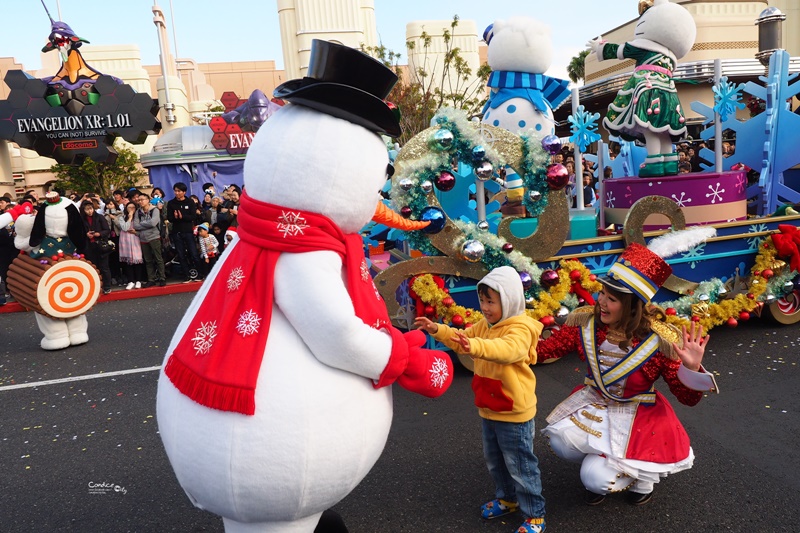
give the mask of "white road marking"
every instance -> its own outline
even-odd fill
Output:
[[[10,390],[29,388],[86,380],[111,377],[123,375],[147,372],[161,370],[161,365],[157,366],[125,370],[80,376],[76,376],[65,378],[26,383],[3,386],[0,386],[0,392]]]

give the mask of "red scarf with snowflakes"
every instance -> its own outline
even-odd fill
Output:
[[[238,243],[225,251],[224,260],[190,323],[167,362],[164,371],[173,384],[186,396],[207,407],[251,415],[255,413],[255,389],[270,327],[273,299],[275,265],[281,253],[299,253],[324,250],[334,251],[342,257],[348,291],[358,317],[371,326],[388,328],[390,323],[385,305],[373,283],[366,264],[361,236],[357,234],[344,234],[334,222],[322,215],[277,206],[254,200],[243,192],[238,217]]]

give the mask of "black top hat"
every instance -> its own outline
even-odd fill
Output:
[[[393,137],[400,137],[401,129],[397,117],[384,101],[398,78],[392,70],[373,58],[355,49],[331,42],[314,39],[312,43],[307,77],[288,81],[275,88],[273,95],[286,101],[307,106],[327,114],[344,119],[378,133],[385,133]]]

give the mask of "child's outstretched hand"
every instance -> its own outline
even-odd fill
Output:
[[[423,330],[432,335],[438,331],[438,325],[425,317],[417,317],[414,322],[414,327],[417,329]]]
[[[685,326],[682,326],[683,344],[682,348],[673,343],[673,348],[680,358],[684,366],[690,370],[697,372],[700,368],[706,346],[710,337],[709,335],[703,336],[703,330],[702,326],[692,321],[689,333]]]
[[[455,336],[451,338],[452,341],[459,344],[462,350],[466,354],[470,354],[471,350],[470,342],[467,336],[460,330],[455,332]]]

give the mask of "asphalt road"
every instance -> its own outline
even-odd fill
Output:
[[[177,483],[162,448],[155,418],[156,371],[173,331],[193,294],[174,295],[101,303],[90,313],[90,343],[54,353],[39,350],[40,335],[29,313],[0,314],[0,465],[0,532],[62,531],[93,532],[222,532],[221,519],[193,508]],[[627,505],[622,497],[612,497],[596,508],[583,505],[577,466],[555,458],[540,438],[535,443],[542,471],[549,532],[634,531],[641,532],[800,531],[800,368],[800,326],[776,328],[767,321],[754,320],[736,329],[715,329],[704,366],[719,373],[720,395],[709,396],[693,409],[671,402],[689,432],[696,457],[694,469],[669,477],[657,486],[653,502],[638,509]],[[486,522],[479,518],[479,505],[493,496],[493,488],[482,458],[479,420],[472,403],[469,372],[460,367],[446,396],[432,401],[395,389],[395,417],[385,453],[365,480],[336,507],[352,532],[512,532],[519,524],[518,516]],[[539,406],[538,423],[581,379],[584,364],[574,355],[537,369]]]

